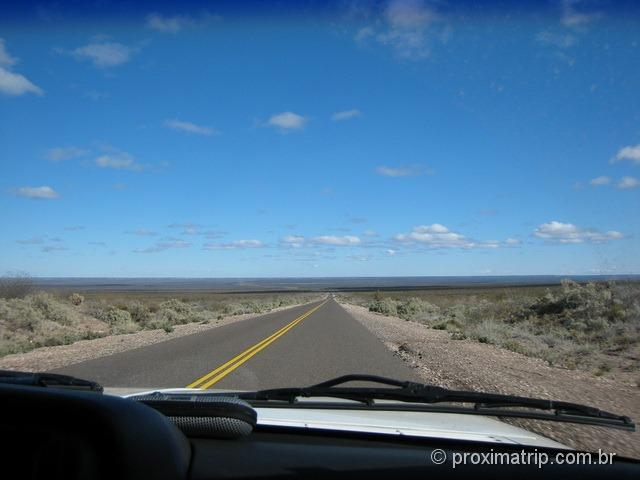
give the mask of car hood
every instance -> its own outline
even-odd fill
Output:
[[[505,423],[494,418],[477,415],[410,411],[397,411],[308,408],[270,408],[256,407],[258,425],[287,427],[410,436],[430,438],[487,442],[499,444],[524,445],[539,447],[568,449],[568,447],[536,433]],[[106,388],[104,393],[124,397],[155,392],[204,394],[204,390],[194,389],[128,389]],[[335,405],[337,399],[325,399]],[[215,393],[215,390],[206,390],[207,394]],[[315,398],[313,402],[324,401]]]

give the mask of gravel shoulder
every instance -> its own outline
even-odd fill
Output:
[[[161,329],[153,330],[145,330],[130,334],[112,335],[95,339],[78,341],[72,344],[39,348],[25,353],[6,355],[0,359],[0,369],[28,371],[44,371],[67,366],[89,360],[107,356],[188,335],[195,334],[217,327],[257,317],[266,313],[270,313],[293,308],[300,305],[288,305],[265,312],[229,316],[207,323],[193,323],[175,326],[172,332],[168,333]]]
[[[640,388],[610,379],[595,377],[589,373],[552,367],[542,360],[529,357],[490,345],[468,340],[452,340],[447,332],[432,329],[424,325],[371,312],[363,307],[342,303],[344,308],[375,335],[396,355],[408,364],[425,382],[449,388],[474,390],[546,398],[586,404],[631,417],[636,423],[640,422]],[[543,435],[576,449],[596,451],[600,449],[622,456],[640,458],[640,432],[633,433],[598,427],[590,427],[560,423],[510,419],[509,422]]]

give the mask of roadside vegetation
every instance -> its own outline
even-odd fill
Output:
[[[276,308],[301,303],[305,303],[318,299],[320,295],[306,294],[208,294],[188,295],[183,298],[176,298],[169,295],[139,294],[135,295],[111,293],[107,295],[36,291],[28,277],[1,278],[0,285],[0,356],[28,351],[40,347],[67,344],[80,340],[147,330],[162,329],[169,333],[178,325],[196,322],[203,323],[215,323],[226,316],[250,313],[263,313]]]
[[[494,345],[533,357],[541,358],[553,365],[588,370],[597,375],[606,375],[614,370],[632,372],[640,371],[640,283],[596,283],[580,284],[566,279],[559,287],[485,288],[411,292],[401,292],[342,295],[344,301],[367,307],[371,311],[425,324],[432,328],[447,331],[453,339],[469,339]]]

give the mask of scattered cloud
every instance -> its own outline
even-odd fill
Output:
[[[590,185],[595,186],[602,186],[609,185],[611,182],[611,178],[607,176],[599,176],[590,180]]]
[[[76,59],[81,61],[85,60],[90,61],[96,68],[109,68],[118,66],[129,62],[132,57],[139,49],[131,47],[115,42],[104,41],[100,42],[97,41],[77,48],[70,52]]]
[[[142,228],[134,230],[128,231],[124,233],[140,236],[154,236],[158,233],[154,231],[149,229]]]
[[[634,177],[629,176],[625,176],[618,182],[616,186],[621,189],[632,189],[637,187],[640,186],[640,181]]]
[[[354,261],[369,261],[373,259],[373,256],[369,255],[356,254],[352,254],[347,256],[348,259]]]
[[[505,244],[508,246],[514,246],[521,245],[521,240],[514,238],[508,238],[505,240]]]
[[[276,128],[283,132],[295,131],[303,129],[308,120],[307,118],[291,111],[287,111],[281,113],[272,115],[265,124],[268,126]]]
[[[281,243],[287,246],[293,247],[297,248],[303,246],[305,242],[305,237],[301,236],[293,235],[288,235],[281,238]]]
[[[153,253],[165,251],[171,249],[180,249],[189,248],[192,244],[181,239],[174,238],[170,238],[159,242],[149,247],[142,249],[137,249],[133,251],[136,253]]]
[[[170,33],[174,34],[185,28],[194,26],[196,22],[191,16],[187,15],[164,16],[158,13],[151,13],[146,18],[146,27],[165,33]]]
[[[229,250],[240,249],[257,248],[261,248],[265,246],[263,242],[259,240],[251,239],[243,239],[225,243],[207,243],[202,247],[206,250]]]
[[[201,229],[200,225],[195,224],[191,222],[185,222],[183,223],[173,223],[169,225],[169,228],[176,229],[180,229],[183,235],[197,235],[201,233]]]
[[[219,133],[216,129],[208,126],[204,126],[195,124],[190,122],[173,119],[174,120],[166,120],[164,124],[166,127],[171,129],[205,136],[209,136],[214,135]]]
[[[420,60],[430,56],[432,46],[435,42],[446,43],[451,35],[451,29],[448,25],[436,26],[441,23],[442,18],[433,7],[428,5],[423,0],[391,0],[383,9],[377,21],[358,30],[355,36],[355,41],[360,45],[373,42],[390,47],[399,58],[413,60]]]
[[[583,2],[580,0],[562,0],[562,24],[567,27],[574,28],[582,28],[601,17],[601,13],[597,12],[582,12],[577,10],[576,6]]]
[[[357,109],[350,109],[352,110],[341,111],[334,113],[331,118],[335,122],[339,122],[355,118],[361,116],[361,112]]]
[[[44,243],[46,239],[46,236],[34,236],[30,238],[16,240],[16,243],[23,245],[35,245]]]
[[[569,244],[596,243],[604,243],[613,240],[619,239],[624,237],[623,233],[616,231],[601,232],[595,229],[584,229],[570,223],[564,223],[557,221],[552,221],[541,225],[532,233],[536,237],[541,238],[550,243]]]
[[[535,38],[539,43],[563,49],[569,48],[577,43],[577,38],[573,35],[569,33],[556,33],[549,31],[542,31],[537,34]]]
[[[9,67],[15,65],[19,60],[11,56],[6,48],[4,39],[0,39],[0,66],[5,66]]]
[[[43,246],[41,249],[42,252],[49,253],[59,251],[65,251],[69,249],[65,247],[58,245],[46,245],[48,246]]]
[[[211,14],[206,12],[197,17],[185,14],[169,16],[154,12],[146,16],[146,27],[157,31],[163,33],[175,34],[184,29],[191,28],[207,24],[208,22],[221,20],[220,16]]]
[[[16,96],[22,95],[28,93],[33,93],[39,95],[43,95],[43,90],[34,84],[24,76],[18,73],[11,71],[12,67],[18,62],[17,58],[11,56],[5,46],[5,41],[0,37],[0,92],[7,95]]]
[[[59,193],[56,192],[52,187],[48,186],[44,186],[34,187],[27,186],[23,187],[18,187],[15,191],[16,194],[23,197],[38,199],[56,199],[60,197]]]
[[[143,170],[145,166],[136,162],[134,156],[126,152],[118,150],[108,146],[106,153],[96,158],[94,162],[98,167],[103,168],[118,169],[122,170],[139,171]]]
[[[618,151],[614,158],[611,159],[611,163],[628,160],[636,164],[640,164],[640,144],[636,144],[623,147]]]
[[[379,175],[391,177],[397,177],[416,176],[422,174],[422,170],[420,166],[402,166],[396,167],[380,166],[374,171]]]
[[[324,235],[311,238],[310,242],[314,244],[323,245],[346,246],[359,245],[362,241],[356,236],[338,236]]]
[[[85,97],[89,98],[94,101],[97,101],[109,98],[110,94],[106,92],[102,92],[95,90],[90,90],[84,93]]]
[[[378,233],[376,231],[368,229],[363,232],[363,236],[368,237],[377,237],[378,235]]]
[[[405,245],[420,245],[435,249],[444,248],[460,248],[464,249],[479,248],[497,248],[501,246],[500,242],[495,240],[485,241],[475,241],[464,235],[453,231],[441,224],[435,223],[430,225],[422,225],[414,227],[410,233],[402,233],[394,236],[392,240]]]
[[[89,152],[85,150],[78,147],[72,146],[66,147],[58,147],[49,149],[44,155],[45,159],[55,162],[64,161],[73,159],[81,157],[87,155]]]
[[[397,252],[393,249],[388,249],[384,252],[388,255],[386,256],[395,256]]]

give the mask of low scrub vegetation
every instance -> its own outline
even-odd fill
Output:
[[[469,339],[498,346],[527,355],[542,358],[555,365],[589,370],[598,375],[604,375],[615,369],[636,372],[640,369],[640,283],[589,283],[584,285],[568,280],[562,282],[561,286],[547,289],[533,288],[510,288],[446,292],[420,292],[416,294],[382,294],[377,292],[371,296],[347,296],[344,300],[366,306],[372,311],[426,324],[433,328],[448,331],[454,339]]]
[[[158,298],[152,295],[142,298],[92,295],[88,298],[76,293],[66,294],[56,294],[33,291],[30,281],[25,283],[29,288],[14,288],[22,283],[22,278],[19,283],[12,277],[10,288],[0,291],[4,296],[0,297],[0,356],[28,351],[34,348],[72,343],[79,340],[117,334],[131,333],[143,330],[163,329],[170,333],[175,326],[195,322],[217,322],[225,316],[246,313],[262,313],[278,307],[307,302],[317,299],[317,295],[292,294],[268,296],[264,295],[257,296],[212,295],[199,298]]]

